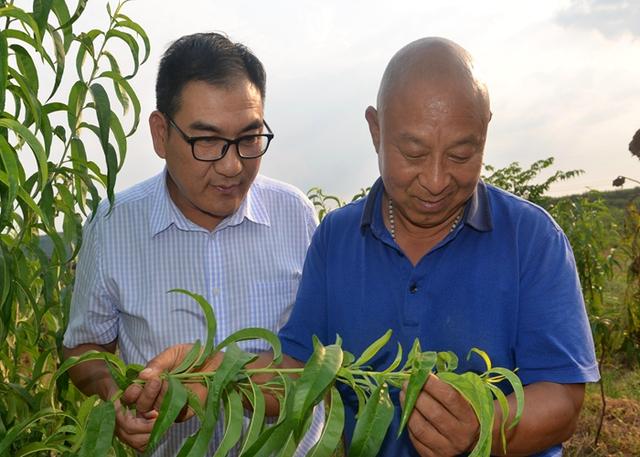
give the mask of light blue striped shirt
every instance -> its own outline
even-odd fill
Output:
[[[74,347],[84,343],[105,344],[117,339],[120,355],[125,362],[144,364],[170,345],[206,339],[206,323],[199,305],[186,295],[166,292],[177,287],[203,295],[212,305],[218,322],[217,342],[242,328],[259,327],[277,331],[287,319],[294,301],[307,248],[317,224],[314,208],[304,194],[292,186],[261,176],[257,177],[238,210],[224,220],[211,232],[189,221],[175,205],[169,196],[164,172],[117,195],[115,204],[110,214],[107,201],[101,204],[94,219],[85,225],[83,244],[79,256],[69,324],[64,339],[65,347]],[[183,440],[197,429],[196,419],[174,426],[154,455],[161,456],[176,456]],[[317,419],[298,454],[304,455],[321,430]],[[243,350],[258,352],[270,349],[262,340],[239,343]],[[220,426],[210,448],[214,450],[222,435]]]

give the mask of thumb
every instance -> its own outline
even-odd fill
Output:
[[[193,345],[191,344],[178,344],[168,348],[149,361],[145,368],[139,374],[139,378],[148,381],[155,378],[159,378],[162,373],[166,371],[170,371],[176,368],[183,360]]]

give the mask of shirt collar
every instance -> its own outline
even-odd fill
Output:
[[[479,181],[474,192],[465,206],[463,221],[465,225],[468,225],[479,231],[491,231],[493,228],[491,211],[488,196],[486,185],[483,181]],[[376,211],[380,212],[380,207],[384,190],[384,185],[381,178],[378,178],[367,195],[360,226],[362,231],[374,225]]]
[[[157,177],[153,192],[152,212],[150,218],[150,233],[152,237],[165,230],[173,224],[179,229],[186,231],[207,231],[190,221],[178,208],[170,197],[166,181],[166,169]],[[270,226],[270,219],[264,203],[260,197],[260,193],[254,182],[249,189],[239,208],[230,216],[226,218],[216,227],[214,231],[241,224],[245,218],[250,221],[261,225]],[[257,176],[256,180],[261,179]]]

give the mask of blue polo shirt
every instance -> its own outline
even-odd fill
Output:
[[[472,347],[487,351],[495,366],[516,369],[524,384],[546,381],[561,383],[594,382],[599,378],[592,337],[584,305],[572,251],[562,230],[542,208],[481,181],[464,209],[463,222],[414,266],[399,248],[384,225],[381,208],[383,191],[382,180],[378,179],[367,197],[329,213],[314,234],[306,259],[294,309],[288,322],[280,331],[284,352],[304,362],[313,352],[311,335],[317,335],[324,345],[334,343],[337,335],[342,337],[344,349],[358,355],[372,342],[390,328],[394,331],[391,341],[371,362],[375,369],[385,369],[395,359],[397,342],[408,352],[417,336],[423,350],[454,351],[460,358],[459,371],[484,371],[483,361],[478,357],[465,358]],[[379,456],[418,456],[406,433],[396,441],[399,407]],[[353,430],[358,400],[346,387],[342,390],[346,411],[346,436],[349,443]],[[561,446],[537,455],[548,457],[562,455]],[[392,400],[399,406],[396,390],[391,392]]]

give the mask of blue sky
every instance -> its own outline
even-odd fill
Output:
[[[364,118],[364,109],[375,102],[378,83],[387,61],[399,48],[419,37],[435,35],[455,40],[473,54],[489,86],[493,112],[484,161],[498,167],[517,160],[525,166],[538,159],[555,156],[557,169],[584,169],[584,176],[556,185],[553,194],[584,192],[590,188],[611,189],[611,180],[620,173],[640,179],[640,163],[628,153],[627,146],[634,132],[640,128],[640,0],[579,0],[522,2],[506,1],[419,1],[399,0],[311,1],[227,2],[187,0],[177,4],[144,0],[133,0],[122,11],[144,26],[152,42],[152,55],[132,84],[140,95],[144,120],[129,145],[129,154],[117,186],[121,190],[161,170],[162,162],[153,152],[146,121],[155,104],[153,88],[159,58],[170,42],[181,35],[201,31],[222,31],[250,47],[263,62],[268,72],[266,116],[277,137],[263,162],[262,173],[292,183],[304,190],[317,185],[344,198],[371,184],[377,176],[377,163]],[[105,11],[102,2],[90,2],[89,18],[93,21]]]

